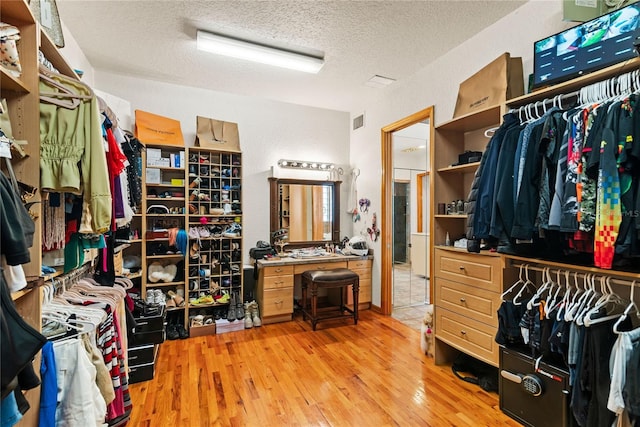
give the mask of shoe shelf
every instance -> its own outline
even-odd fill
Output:
[[[188,189],[187,206],[189,245],[190,250],[188,275],[189,325],[195,316],[211,316],[215,318],[222,318],[222,310],[225,316],[230,313],[236,315],[237,304],[242,305],[242,208],[242,157],[240,153],[220,152],[203,148],[193,147],[189,149],[187,171]]]
[[[181,325],[188,328],[193,318],[199,316],[215,319],[235,317],[242,313],[243,276],[242,271],[242,157],[241,153],[232,153],[197,147],[186,148],[162,146],[151,146],[145,152],[143,176],[143,222],[141,238],[141,248],[144,267],[142,277],[144,290],[160,291],[168,301],[173,299],[168,293],[176,293],[185,299],[184,306],[167,308],[172,314],[171,323],[173,330]],[[185,280],[157,281],[149,280],[149,266],[153,272],[175,263]],[[178,249],[169,246],[169,233],[171,228],[183,229],[188,235],[187,254],[173,253]],[[180,157],[180,167],[171,167],[173,160]]]

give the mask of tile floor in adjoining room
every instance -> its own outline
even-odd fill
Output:
[[[393,306],[392,317],[399,320],[413,329],[420,330],[421,324],[429,297],[429,279],[411,273],[410,264],[395,263],[393,267]]]

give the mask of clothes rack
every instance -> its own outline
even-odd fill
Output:
[[[539,107],[545,111],[550,107],[557,106],[563,109],[567,109],[567,106],[579,103],[586,93],[592,92],[595,94],[586,101],[593,103],[606,100],[612,96],[618,95],[624,92],[636,92],[640,90],[640,82],[638,82],[638,70],[634,70],[629,72],[584,86],[578,90],[562,94],[557,95],[552,98],[547,98],[515,108],[509,110],[510,113],[515,113],[519,116],[524,113],[529,112],[533,109],[537,112]]]
[[[611,284],[615,284],[627,286],[632,286],[633,280],[614,277],[608,272],[604,273],[594,272],[580,272],[566,268],[548,267],[542,267],[525,262],[521,263],[512,263],[510,267],[521,268],[525,270],[540,272],[559,273],[563,274],[567,272],[571,273],[571,278],[575,275],[579,276],[580,279],[584,279],[588,275],[603,276],[610,277]]]

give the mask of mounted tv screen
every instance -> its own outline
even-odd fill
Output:
[[[635,3],[536,42],[534,46],[534,88],[559,83],[624,61],[637,56],[633,44],[635,39],[640,36],[640,3]]]

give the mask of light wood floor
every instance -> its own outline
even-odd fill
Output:
[[[130,426],[260,426],[519,426],[499,410],[497,394],[487,393],[476,386],[455,379],[448,366],[435,366],[433,360],[422,355],[419,346],[419,332],[390,317],[383,316],[370,311],[361,311],[358,326],[346,319],[320,323],[315,332],[299,318],[291,322],[268,325],[244,331],[165,342],[161,346],[155,379],[130,386],[134,408]]]

